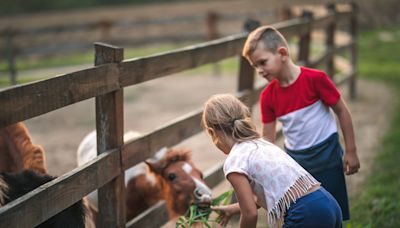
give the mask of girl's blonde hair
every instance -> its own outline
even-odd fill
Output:
[[[218,94],[212,96],[209,100],[205,102],[204,107],[202,118],[202,125],[204,129],[213,128],[211,129],[223,131],[225,135],[230,136],[237,142],[241,142],[249,140],[254,139],[260,138],[260,136],[251,118],[251,114],[247,106],[246,106],[239,100],[231,94]]]

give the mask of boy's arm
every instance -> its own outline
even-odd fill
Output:
[[[266,140],[272,143],[275,143],[276,137],[276,121],[274,121],[267,123],[263,123],[262,126],[262,137]]]
[[[341,97],[335,105],[331,106],[338,118],[341,129],[344,137],[345,145],[344,168],[346,175],[350,175],[356,173],[360,167],[360,165],[356,150],[355,140],[353,126],[351,116],[349,111],[344,101],[343,101]]]

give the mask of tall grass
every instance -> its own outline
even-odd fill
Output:
[[[399,100],[400,94],[400,69],[399,65],[400,55],[400,27],[395,28],[361,32],[359,40],[359,75],[365,77],[375,80],[380,80],[386,82],[395,88],[396,93],[393,99],[393,105],[396,105],[395,114],[390,126],[390,130],[385,134],[371,173],[363,187],[362,194],[350,200],[351,208],[351,220],[345,227],[400,227],[400,139],[400,104]],[[384,115],[384,109],[381,114]],[[374,108],[372,104],[371,108]]]

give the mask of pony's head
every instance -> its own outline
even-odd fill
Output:
[[[210,204],[211,200],[211,190],[204,181],[202,173],[193,163],[191,159],[191,151],[184,149],[167,149],[163,148],[154,158],[145,161],[151,171],[155,173],[162,186],[164,198],[167,204],[169,214],[171,218],[179,215],[183,215],[193,203],[200,204]]]

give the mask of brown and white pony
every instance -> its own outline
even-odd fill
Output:
[[[126,200],[127,213],[126,217],[128,221],[135,217],[161,200],[166,200],[168,214],[171,219],[184,214],[192,203],[198,203],[209,204],[211,200],[211,191],[205,183],[201,172],[194,164],[191,158],[191,151],[184,149],[169,149],[163,148],[156,154],[154,158],[146,160],[145,163],[141,163],[125,171],[125,182],[127,195]],[[96,148],[96,132],[91,132],[83,140],[78,149],[78,165],[81,165],[95,158],[97,153]],[[133,132],[129,132],[124,135],[124,141],[126,142],[139,136],[140,134]],[[91,203],[97,208],[97,192],[93,191],[88,197]]]
[[[43,148],[40,146],[32,144],[31,138],[27,129],[23,123],[16,123],[0,130],[0,207],[18,198],[40,186],[56,178],[48,175],[45,163],[45,156]],[[41,224],[38,225],[39,228],[51,228],[62,227],[75,228],[73,227],[81,228],[85,227],[85,222],[91,223],[90,219],[86,220],[86,208],[82,199],[71,206],[62,211]]]

